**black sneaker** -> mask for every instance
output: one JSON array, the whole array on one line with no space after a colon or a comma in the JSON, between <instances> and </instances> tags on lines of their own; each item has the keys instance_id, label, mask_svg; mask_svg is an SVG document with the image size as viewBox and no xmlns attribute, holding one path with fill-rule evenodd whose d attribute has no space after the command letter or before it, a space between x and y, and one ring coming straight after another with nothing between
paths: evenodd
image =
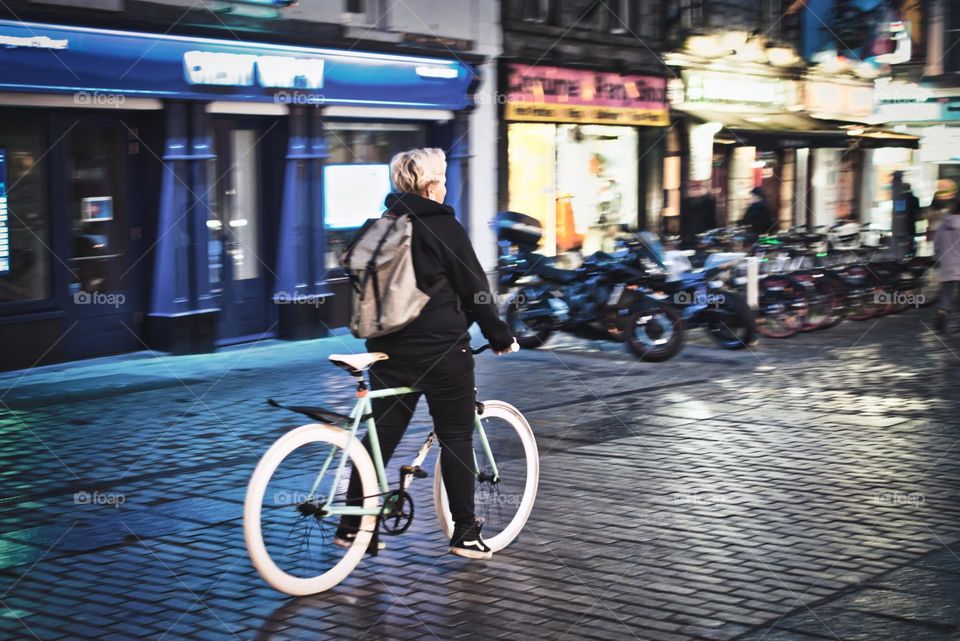
<instances>
[{"instance_id":1,"label":"black sneaker","mask_svg":"<svg viewBox=\"0 0 960 641\"><path fill-rule=\"evenodd\" d=\"M455 526L454 532L450 542L450 553L463 557L474 559L490 559L492 556L492 551L484 542L481 537L480 533L482 526L482 522L478 520L471 525L467 526Z\"/></svg>"}]
</instances>

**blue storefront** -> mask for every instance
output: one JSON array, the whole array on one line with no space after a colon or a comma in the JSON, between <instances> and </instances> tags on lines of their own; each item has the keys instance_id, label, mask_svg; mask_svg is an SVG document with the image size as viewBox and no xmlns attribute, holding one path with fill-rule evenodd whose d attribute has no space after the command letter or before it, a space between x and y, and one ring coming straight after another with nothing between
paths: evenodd
<instances>
[{"instance_id":1,"label":"blue storefront","mask_svg":"<svg viewBox=\"0 0 960 641\"><path fill-rule=\"evenodd\" d=\"M397 150L426 145L442 147L448 152L448 202L467 217L467 122L474 68L454 60L0 21L0 368L6 369L146 348L179 353L209 351L220 345L271 336L299 338L319 336L344 323L348 313L347 285L335 263L344 242L365 219L376 215L389 183L386 163Z\"/></svg>"}]
</instances>

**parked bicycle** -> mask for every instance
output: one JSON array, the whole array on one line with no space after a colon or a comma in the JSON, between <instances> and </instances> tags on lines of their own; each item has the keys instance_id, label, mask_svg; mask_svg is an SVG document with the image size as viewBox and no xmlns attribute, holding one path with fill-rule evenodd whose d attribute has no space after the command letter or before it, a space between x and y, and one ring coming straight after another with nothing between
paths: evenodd
<instances>
[{"instance_id":1,"label":"parked bicycle","mask_svg":"<svg viewBox=\"0 0 960 641\"><path fill-rule=\"evenodd\" d=\"M408 530L414 518L414 501L409 489L413 481L430 475L422 466L436 438L431 430L413 461L400 467L395 485L391 488L381 457L371 399L396 397L418 391L410 386L369 391L363 371L386 356L380 352L329 356L330 361L353 376L356 382L356 403L347 416L318 406L285 406L269 398L270 405L296 412L316 421L292 430L273 443L258 463L248 485L244 507L244 535L249 557L262 578L274 588L289 595L307 595L329 590L347 578L367 552L377 554L380 535L400 535ZM536 496L539 478L539 462L536 442L529 424L517 408L503 401L476 402L473 463L476 475L476 514L484 520L484 541L495 552L513 542L527 522ZM454 530L437 457L434 473L434 506L441 529L448 539ZM332 540L342 515L361 515L361 528L348 547L337 546ZM359 473L363 490L363 506L346 505L346 493L350 472L349 462ZM363 423L371 442L371 457L356 436ZM472 352L476 355L490 346L486 345Z\"/></svg>"}]
</instances>

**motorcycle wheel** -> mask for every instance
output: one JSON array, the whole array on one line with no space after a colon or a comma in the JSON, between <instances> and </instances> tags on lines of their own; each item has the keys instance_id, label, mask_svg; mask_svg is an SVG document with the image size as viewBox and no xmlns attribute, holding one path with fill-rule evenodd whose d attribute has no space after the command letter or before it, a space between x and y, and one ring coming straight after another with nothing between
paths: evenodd
<instances>
[{"instance_id":1,"label":"motorcycle wheel","mask_svg":"<svg viewBox=\"0 0 960 641\"><path fill-rule=\"evenodd\" d=\"M512 303L507 307L506 316L506 323L515 337L519 346L524 349L533 349L541 347L550 337L554 333L548 316L528 322L521 319L519 313L525 307L520 303Z\"/></svg>"},{"instance_id":2,"label":"motorcycle wheel","mask_svg":"<svg viewBox=\"0 0 960 641\"><path fill-rule=\"evenodd\" d=\"M685 337L684 323L678 311L668 305L661 305L649 310L641 310L634 312L627 318L625 327L626 343L633 354L641 360L648 362L660 362L670 359L681 351Z\"/></svg>"},{"instance_id":3,"label":"motorcycle wheel","mask_svg":"<svg viewBox=\"0 0 960 641\"><path fill-rule=\"evenodd\" d=\"M738 294L723 292L723 301L718 307L724 311L723 317L711 319L707 324L706 329L711 338L720 346L725 349L736 350L745 348L756 340L756 325L753 312L743 297Z\"/></svg>"}]
</instances>

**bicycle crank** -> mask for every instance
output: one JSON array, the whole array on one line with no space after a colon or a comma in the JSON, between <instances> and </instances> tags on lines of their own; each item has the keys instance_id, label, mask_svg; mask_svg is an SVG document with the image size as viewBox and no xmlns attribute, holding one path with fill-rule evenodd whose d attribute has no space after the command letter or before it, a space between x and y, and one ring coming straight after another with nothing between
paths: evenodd
<instances>
[{"instance_id":1,"label":"bicycle crank","mask_svg":"<svg viewBox=\"0 0 960 641\"><path fill-rule=\"evenodd\" d=\"M414 515L414 503L411 495L404 490L394 490L386 494L378 519L380 527L385 534L393 536L403 534L411 525Z\"/></svg>"}]
</instances>

